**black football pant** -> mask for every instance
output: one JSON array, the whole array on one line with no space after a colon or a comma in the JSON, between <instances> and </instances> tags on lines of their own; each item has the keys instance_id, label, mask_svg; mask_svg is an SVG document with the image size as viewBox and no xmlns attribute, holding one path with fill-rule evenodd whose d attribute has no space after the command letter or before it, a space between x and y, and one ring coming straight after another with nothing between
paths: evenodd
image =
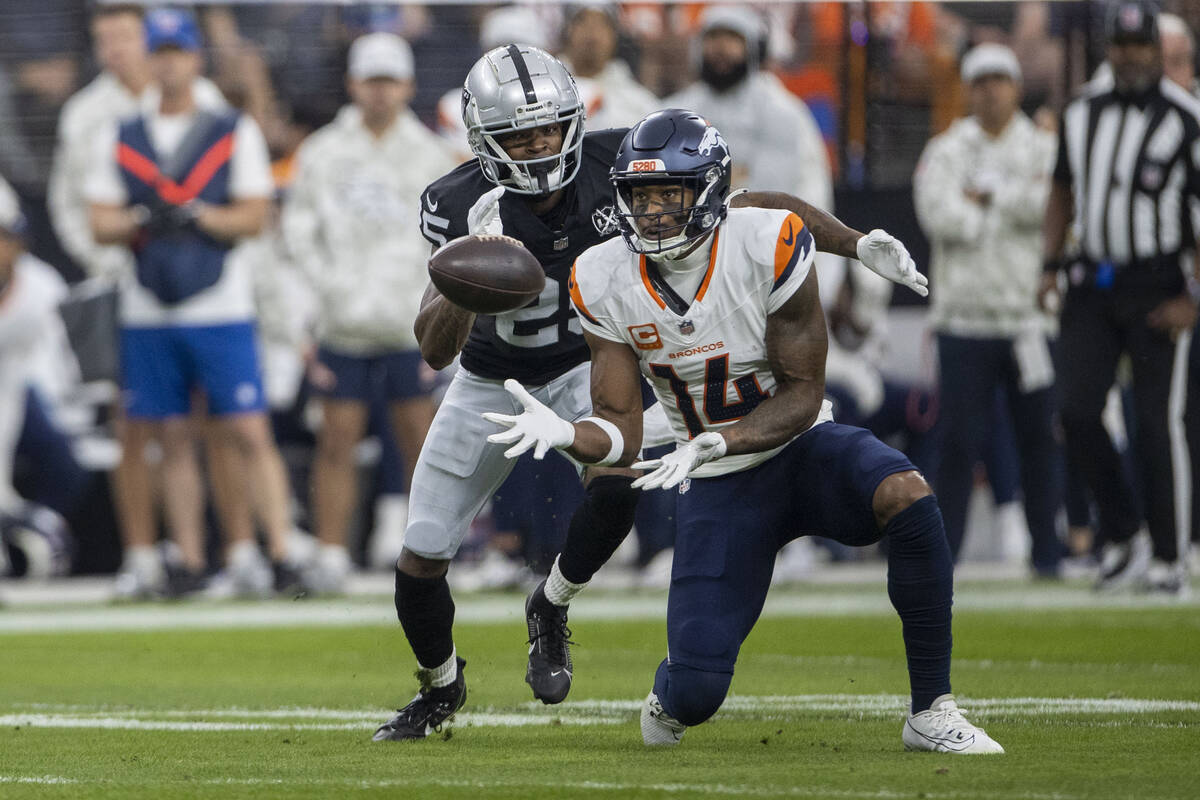
<instances>
[{"instance_id":1,"label":"black football pant","mask_svg":"<svg viewBox=\"0 0 1200 800\"><path fill-rule=\"evenodd\" d=\"M1164 289L1123 286L1120 281L1109 291L1086 286L1072 287L1067 293L1061 319L1059 375L1063 406L1062 413L1068 468L1083 476L1098 507L1100 535L1107 541L1126 542L1141 526L1134 486L1100 418L1122 353L1128 353L1131 364L1134 431L1130 431L1135 464L1144 490L1145 515L1156 557L1171 563L1178 557L1176 502L1191 504L1189 485L1177 485L1175 463L1188 460L1181 424L1170 425L1171 413L1182 416L1182 374L1178 394L1172 399L1173 372L1186 369L1185 359L1176 364L1176 344L1167 333L1148 327L1145 315L1173 293Z\"/></svg>"}]
</instances>

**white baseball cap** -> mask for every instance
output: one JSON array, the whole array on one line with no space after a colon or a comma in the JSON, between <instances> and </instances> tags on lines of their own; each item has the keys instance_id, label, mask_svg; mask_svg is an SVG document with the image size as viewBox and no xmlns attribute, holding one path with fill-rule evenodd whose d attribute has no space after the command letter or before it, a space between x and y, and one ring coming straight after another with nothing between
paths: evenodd
<instances>
[{"instance_id":1,"label":"white baseball cap","mask_svg":"<svg viewBox=\"0 0 1200 800\"><path fill-rule=\"evenodd\" d=\"M414 75L414 60L411 48L405 40L393 34L384 32L378 32L360 36L351 44L348 61L348 74L352 79L363 80L374 78L390 78L398 80L411 80Z\"/></svg>"},{"instance_id":2,"label":"white baseball cap","mask_svg":"<svg viewBox=\"0 0 1200 800\"><path fill-rule=\"evenodd\" d=\"M983 43L971 49L964 57L961 64L961 77L963 81L969 83L988 75L1003 75L1018 83L1022 80L1020 65L1014 52L1006 46L994 43Z\"/></svg>"},{"instance_id":3,"label":"white baseball cap","mask_svg":"<svg viewBox=\"0 0 1200 800\"><path fill-rule=\"evenodd\" d=\"M740 35L749 45L756 46L766 39L768 33L764 19L755 9L745 6L718 5L706 7L701 19L701 32L706 34L714 30L727 30Z\"/></svg>"},{"instance_id":4,"label":"white baseball cap","mask_svg":"<svg viewBox=\"0 0 1200 800\"><path fill-rule=\"evenodd\" d=\"M506 6L494 10L485 15L481 22L479 39L484 51L514 43L527 44L548 50L552 44L542 18L531 8L524 6Z\"/></svg>"}]
</instances>

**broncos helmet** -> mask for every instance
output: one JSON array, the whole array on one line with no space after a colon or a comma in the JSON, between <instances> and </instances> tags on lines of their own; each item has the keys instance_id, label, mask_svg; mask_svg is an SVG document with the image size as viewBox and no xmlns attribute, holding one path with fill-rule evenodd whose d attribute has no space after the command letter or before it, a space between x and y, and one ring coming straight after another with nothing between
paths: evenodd
<instances>
[{"instance_id":1,"label":"broncos helmet","mask_svg":"<svg viewBox=\"0 0 1200 800\"><path fill-rule=\"evenodd\" d=\"M464 83L462 99L462 116L468 131L469 144L488 180L518 194L545 195L570 183L579 170L584 131L584 106L574 79L564 65L544 50L530 45L510 44L490 50L472 67ZM562 125L563 141L559 154L526 160L513 160L497 140L504 135L555 123Z\"/></svg>"},{"instance_id":2,"label":"broncos helmet","mask_svg":"<svg viewBox=\"0 0 1200 800\"><path fill-rule=\"evenodd\" d=\"M718 226L726 215L726 200L730 187L731 156L727 145L718 130L696 113L680 109L669 109L652 113L641 120L627 133L618 150L610 176L615 192L622 234L629 249L635 253L664 254L677 250L703 237ZM692 192L692 205L672 212L634 213L633 188L652 184L680 185ZM668 213L674 216L686 214L686 221L650 235L643 234L637 225L640 219L659 218Z\"/></svg>"}]
</instances>

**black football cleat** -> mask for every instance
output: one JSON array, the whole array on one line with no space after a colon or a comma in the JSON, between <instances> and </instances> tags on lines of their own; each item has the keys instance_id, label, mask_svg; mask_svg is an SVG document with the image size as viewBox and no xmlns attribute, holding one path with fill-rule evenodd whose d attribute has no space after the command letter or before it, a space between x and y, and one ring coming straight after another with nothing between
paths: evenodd
<instances>
[{"instance_id":1,"label":"black football cleat","mask_svg":"<svg viewBox=\"0 0 1200 800\"><path fill-rule=\"evenodd\" d=\"M166 579L165 596L170 599L181 599L202 593L208 586L208 579L203 571L189 569L182 566L168 565L166 569Z\"/></svg>"},{"instance_id":2,"label":"black football cleat","mask_svg":"<svg viewBox=\"0 0 1200 800\"><path fill-rule=\"evenodd\" d=\"M292 599L297 599L305 595L305 588L300 572L291 565L281 561L274 561L272 565L272 578L273 588L276 594Z\"/></svg>"},{"instance_id":3,"label":"black football cleat","mask_svg":"<svg viewBox=\"0 0 1200 800\"><path fill-rule=\"evenodd\" d=\"M423 739L436 732L440 732L444 724L452 720L454 715L465 703L466 693L464 673L465 661L461 657L457 659L457 675L453 683L444 687L432 687L429 682L431 670L418 670L416 675L420 682L420 690L416 697L390 720L379 727L373 736L373 741L398 741Z\"/></svg>"},{"instance_id":4,"label":"black football cleat","mask_svg":"<svg viewBox=\"0 0 1200 800\"><path fill-rule=\"evenodd\" d=\"M557 704L565 699L571 688L573 667L570 652L571 632L567 626L567 609L555 605L547 599L544 592L544 579L528 597L526 603L526 615L529 637L529 651L526 681L532 689L534 696L545 704Z\"/></svg>"}]
</instances>

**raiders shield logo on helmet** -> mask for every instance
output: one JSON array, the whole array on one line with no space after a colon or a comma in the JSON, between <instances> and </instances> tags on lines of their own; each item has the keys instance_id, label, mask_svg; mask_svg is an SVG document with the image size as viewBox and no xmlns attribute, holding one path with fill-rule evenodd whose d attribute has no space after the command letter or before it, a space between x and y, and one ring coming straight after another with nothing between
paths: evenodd
<instances>
[{"instance_id":1,"label":"raiders shield logo on helmet","mask_svg":"<svg viewBox=\"0 0 1200 800\"><path fill-rule=\"evenodd\" d=\"M612 205L595 210L592 215L592 221L595 228L600 236L606 236L614 233L618 231L619 227L617 209Z\"/></svg>"}]
</instances>

